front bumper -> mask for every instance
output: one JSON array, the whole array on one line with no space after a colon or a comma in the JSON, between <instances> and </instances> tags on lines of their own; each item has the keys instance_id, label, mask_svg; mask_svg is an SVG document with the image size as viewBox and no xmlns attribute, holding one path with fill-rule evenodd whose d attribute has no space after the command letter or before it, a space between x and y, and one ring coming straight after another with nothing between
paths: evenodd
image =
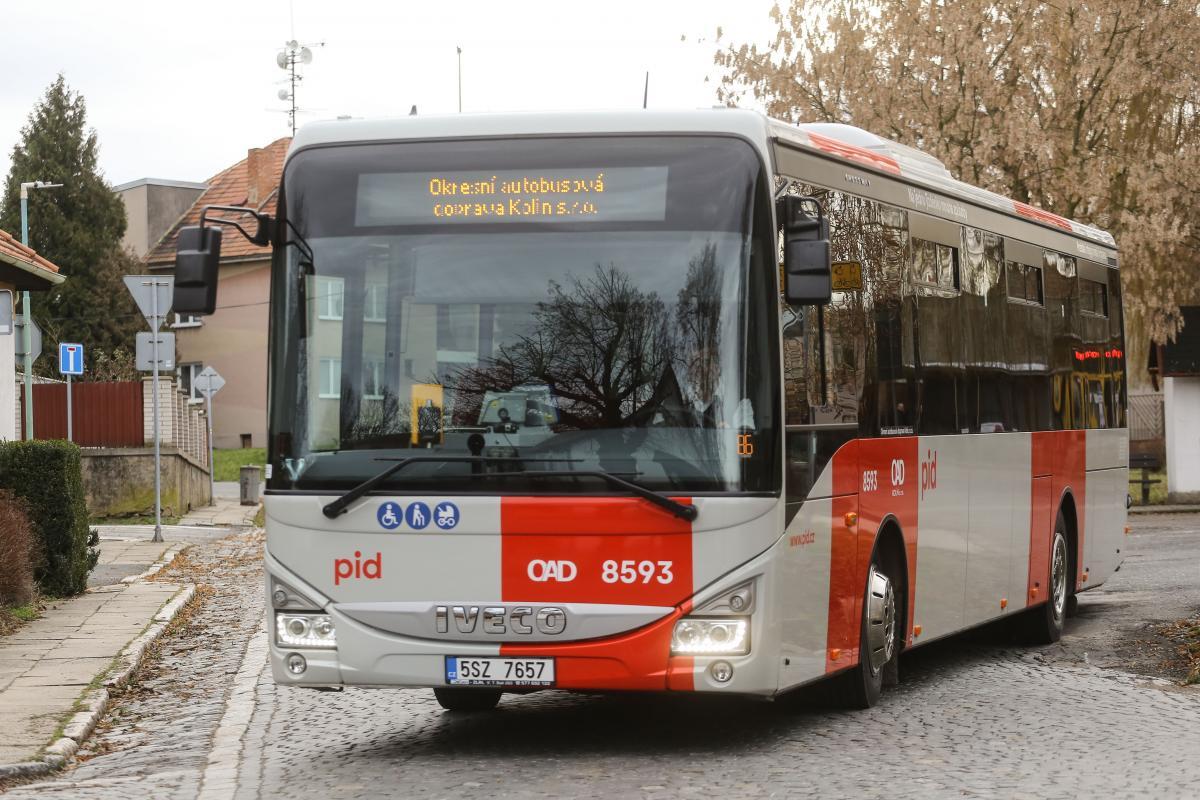
<instances>
[{"instance_id":1,"label":"front bumper","mask_svg":"<svg viewBox=\"0 0 1200 800\"><path fill-rule=\"evenodd\" d=\"M373 628L348 617L268 554L266 585L269 593L272 576L310 596L335 622L337 649L310 649L281 646L275 640L274 608L267 606L272 675L277 684L312 688L342 686L413 688L445 686L445 655L555 657L558 688L579 691L690 691L761 695L775 694L778 678L768 653L763 604L751 619L751 653L739 656L670 656L671 634L676 621L691 609L689 604L652 623L631 631L598 639L561 643L477 643L407 637ZM721 683L714 678L709 667L719 660L734 666L732 679ZM308 665L299 676L286 669L286 658L293 653L301 653ZM729 577L730 586L740 580L741 569Z\"/></svg>"}]
</instances>

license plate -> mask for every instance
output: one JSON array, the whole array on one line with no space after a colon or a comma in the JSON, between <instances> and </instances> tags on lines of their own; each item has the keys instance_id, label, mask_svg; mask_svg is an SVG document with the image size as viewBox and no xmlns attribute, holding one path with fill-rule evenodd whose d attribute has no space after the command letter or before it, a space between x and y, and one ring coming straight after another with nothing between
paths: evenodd
<instances>
[{"instance_id":1,"label":"license plate","mask_svg":"<svg viewBox=\"0 0 1200 800\"><path fill-rule=\"evenodd\" d=\"M446 683L452 685L494 686L553 686L555 682L555 664L553 658L468 657L456 656L447 656L445 660L446 672Z\"/></svg>"}]
</instances>

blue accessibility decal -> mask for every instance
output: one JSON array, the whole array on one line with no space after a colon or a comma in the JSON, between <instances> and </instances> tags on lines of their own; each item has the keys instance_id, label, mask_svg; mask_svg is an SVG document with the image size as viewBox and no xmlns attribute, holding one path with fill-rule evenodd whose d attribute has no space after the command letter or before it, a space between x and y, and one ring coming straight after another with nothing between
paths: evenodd
<instances>
[{"instance_id":1,"label":"blue accessibility decal","mask_svg":"<svg viewBox=\"0 0 1200 800\"><path fill-rule=\"evenodd\" d=\"M456 527L460 517L459 510L455 504L445 501L436 505L434 510L435 516L435 522L438 527L443 530L450 530Z\"/></svg>"},{"instance_id":2,"label":"blue accessibility decal","mask_svg":"<svg viewBox=\"0 0 1200 800\"><path fill-rule=\"evenodd\" d=\"M399 503L389 501L380 505L377 511L377 518L380 525L387 530L393 530L399 527L404 518L404 511L402 507Z\"/></svg>"},{"instance_id":3,"label":"blue accessibility decal","mask_svg":"<svg viewBox=\"0 0 1200 800\"><path fill-rule=\"evenodd\" d=\"M415 530L420 530L425 528L431 521L430 509L424 502L414 502L409 505L405 514L405 519L409 527Z\"/></svg>"}]
</instances>

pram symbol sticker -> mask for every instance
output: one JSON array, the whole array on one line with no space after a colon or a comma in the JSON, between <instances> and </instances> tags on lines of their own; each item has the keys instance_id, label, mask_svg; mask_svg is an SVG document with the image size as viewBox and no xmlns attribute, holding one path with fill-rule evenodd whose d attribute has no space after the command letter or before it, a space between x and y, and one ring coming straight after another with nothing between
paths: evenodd
<instances>
[{"instance_id":1,"label":"pram symbol sticker","mask_svg":"<svg viewBox=\"0 0 1200 800\"><path fill-rule=\"evenodd\" d=\"M435 510L435 522L439 529L448 530L455 528L459 520L459 510L455 504L448 502L443 502L436 505Z\"/></svg>"}]
</instances>

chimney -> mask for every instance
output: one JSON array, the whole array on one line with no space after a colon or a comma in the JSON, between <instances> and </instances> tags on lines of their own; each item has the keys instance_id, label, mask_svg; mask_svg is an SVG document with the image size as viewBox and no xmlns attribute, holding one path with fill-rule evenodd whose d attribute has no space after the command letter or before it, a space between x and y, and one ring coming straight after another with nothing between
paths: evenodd
<instances>
[{"instance_id":1,"label":"chimney","mask_svg":"<svg viewBox=\"0 0 1200 800\"><path fill-rule=\"evenodd\" d=\"M248 150L247 163L248 182L247 193L247 204L252 207L258 208L266 199L274 188L269 163L269 156L264 148L252 148Z\"/></svg>"}]
</instances>

